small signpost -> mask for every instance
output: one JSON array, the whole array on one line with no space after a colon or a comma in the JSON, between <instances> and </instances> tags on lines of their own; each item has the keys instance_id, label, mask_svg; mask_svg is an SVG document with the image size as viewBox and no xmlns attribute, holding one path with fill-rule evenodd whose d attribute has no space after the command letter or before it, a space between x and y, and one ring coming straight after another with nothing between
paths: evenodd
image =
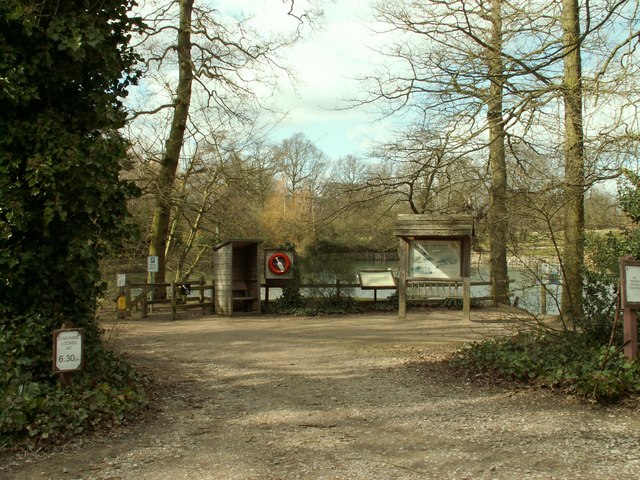
<instances>
[{"instance_id":1,"label":"small signpost","mask_svg":"<svg viewBox=\"0 0 640 480\"><path fill-rule=\"evenodd\" d=\"M150 276L149 283L154 284L156 279L155 274L159 272L159 260L158 256L148 256L147 261L147 271ZM151 299L155 301L156 295L156 290L154 285L151 289Z\"/></svg>"},{"instance_id":2,"label":"small signpost","mask_svg":"<svg viewBox=\"0 0 640 480\"><path fill-rule=\"evenodd\" d=\"M69 372L81 370L84 362L83 353L83 343L84 329L80 328L66 328L53 331L53 373L60 375L63 383L69 383L69 379L65 374Z\"/></svg>"},{"instance_id":3,"label":"small signpost","mask_svg":"<svg viewBox=\"0 0 640 480\"><path fill-rule=\"evenodd\" d=\"M158 256L148 256L147 268L148 272L149 273L158 273L159 271L159 261Z\"/></svg>"},{"instance_id":4,"label":"small signpost","mask_svg":"<svg viewBox=\"0 0 640 480\"><path fill-rule=\"evenodd\" d=\"M118 289L117 306L117 318L125 318L126 314L127 305L125 292L126 284L126 274L117 274L117 285Z\"/></svg>"},{"instance_id":5,"label":"small signpost","mask_svg":"<svg viewBox=\"0 0 640 480\"><path fill-rule=\"evenodd\" d=\"M620 290L621 306L623 312L624 351L627 358L635 360L638 356L638 342L637 319L636 311L640 308L640 261L630 257L622 257L620 260Z\"/></svg>"}]
</instances>

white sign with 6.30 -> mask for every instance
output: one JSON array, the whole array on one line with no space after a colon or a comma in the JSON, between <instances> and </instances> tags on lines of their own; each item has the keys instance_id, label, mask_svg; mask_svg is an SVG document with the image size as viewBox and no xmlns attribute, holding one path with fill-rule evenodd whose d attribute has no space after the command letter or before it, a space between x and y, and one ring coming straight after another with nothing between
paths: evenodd
<instances>
[{"instance_id":1,"label":"white sign with 6.30","mask_svg":"<svg viewBox=\"0 0 640 480\"><path fill-rule=\"evenodd\" d=\"M64 372L82 369L82 329L71 329L69 330L59 330L54 332L55 338L54 344L55 348L54 356L55 368L56 372Z\"/></svg>"}]
</instances>

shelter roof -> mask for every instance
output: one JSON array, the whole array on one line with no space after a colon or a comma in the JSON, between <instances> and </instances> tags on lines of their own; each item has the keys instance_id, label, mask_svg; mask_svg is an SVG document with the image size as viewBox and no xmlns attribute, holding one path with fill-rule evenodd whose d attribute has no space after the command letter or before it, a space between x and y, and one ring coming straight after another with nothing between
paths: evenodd
<instances>
[{"instance_id":1,"label":"shelter roof","mask_svg":"<svg viewBox=\"0 0 640 480\"><path fill-rule=\"evenodd\" d=\"M399 237L406 238L445 237L470 237L473 233L473 215L444 215L444 216L424 214L398 214L394 230L394 235Z\"/></svg>"}]
</instances>

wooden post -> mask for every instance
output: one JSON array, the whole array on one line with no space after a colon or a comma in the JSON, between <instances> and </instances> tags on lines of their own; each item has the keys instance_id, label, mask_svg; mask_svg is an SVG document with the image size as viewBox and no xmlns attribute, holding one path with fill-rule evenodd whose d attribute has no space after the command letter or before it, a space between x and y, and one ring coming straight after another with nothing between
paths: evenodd
<instances>
[{"instance_id":1,"label":"wooden post","mask_svg":"<svg viewBox=\"0 0 640 480\"><path fill-rule=\"evenodd\" d=\"M212 314L215 313L215 286L212 278L211 293L211 302L210 311Z\"/></svg>"},{"instance_id":2,"label":"wooden post","mask_svg":"<svg viewBox=\"0 0 640 480\"><path fill-rule=\"evenodd\" d=\"M147 298L148 293L145 288L145 290L143 290L143 295L141 300L142 304L142 318L147 318L148 316L148 296Z\"/></svg>"},{"instance_id":3,"label":"wooden post","mask_svg":"<svg viewBox=\"0 0 640 480\"><path fill-rule=\"evenodd\" d=\"M406 319L406 282L408 266L407 266L409 254L409 242L401 238L400 241L400 262L398 290L399 304L399 319Z\"/></svg>"},{"instance_id":4,"label":"wooden post","mask_svg":"<svg viewBox=\"0 0 640 480\"><path fill-rule=\"evenodd\" d=\"M636 310L640 307L640 261L630 257L622 257L620 260L620 296L621 306L623 310L623 328L624 348L625 356L631 360L636 360L638 356L638 339Z\"/></svg>"},{"instance_id":5,"label":"wooden post","mask_svg":"<svg viewBox=\"0 0 640 480\"><path fill-rule=\"evenodd\" d=\"M200 280L200 289L199 302L202 306L202 311L204 314L206 310L205 299L205 284L206 284L204 275L201 275Z\"/></svg>"},{"instance_id":6,"label":"wooden post","mask_svg":"<svg viewBox=\"0 0 640 480\"><path fill-rule=\"evenodd\" d=\"M625 356L630 359L636 359L638 355L637 317L635 310L629 307L625 307L623 310L624 334L624 348Z\"/></svg>"},{"instance_id":7,"label":"wooden post","mask_svg":"<svg viewBox=\"0 0 640 480\"><path fill-rule=\"evenodd\" d=\"M172 320L176 320L177 316L176 297L176 284L175 282L171 282L171 300L172 316Z\"/></svg>"},{"instance_id":8,"label":"wooden post","mask_svg":"<svg viewBox=\"0 0 640 480\"><path fill-rule=\"evenodd\" d=\"M547 311L547 289L545 284L541 282L540 289L540 301L541 299L540 306L541 304L540 309L542 315L546 315Z\"/></svg>"},{"instance_id":9,"label":"wooden post","mask_svg":"<svg viewBox=\"0 0 640 480\"><path fill-rule=\"evenodd\" d=\"M470 277L463 277L463 316L464 320L471 321L470 309L471 311L470 281Z\"/></svg>"},{"instance_id":10,"label":"wooden post","mask_svg":"<svg viewBox=\"0 0 640 480\"><path fill-rule=\"evenodd\" d=\"M125 284L125 290L124 292L126 305L126 309L125 316L129 317L132 315L131 308L131 285L129 281L127 280Z\"/></svg>"},{"instance_id":11,"label":"wooden post","mask_svg":"<svg viewBox=\"0 0 640 480\"><path fill-rule=\"evenodd\" d=\"M149 274L149 283L151 284L150 297L151 300L155 300L156 296L155 288L153 284L155 283L155 273L151 272Z\"/></svg>"},{"instance_id":12,"label":"wooden post","mask_svg":"<svg viewBox=\"0 0 640 480\"><path fill-rule=\"evenodd\" d=\"M340 279L336 279L336 295L339 299L340 297Z\"/></svg>"}]
</instances>

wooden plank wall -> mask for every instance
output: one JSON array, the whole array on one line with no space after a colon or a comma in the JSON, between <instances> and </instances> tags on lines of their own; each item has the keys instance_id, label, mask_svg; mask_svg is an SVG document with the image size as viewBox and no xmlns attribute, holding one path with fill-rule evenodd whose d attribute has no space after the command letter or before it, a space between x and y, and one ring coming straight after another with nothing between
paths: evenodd
<instances>
[{"instance_id":1,"label":"wooden plank wall","mask_svg":"<svg viewBox=\"0 0 640 480\"><path fill-rule=\"evenodd\" d=\"M214 274L215 296L215 314L231 316L233 312L232 291L232 244L229 243L222 246L214 252Z\"/></svg>"}]
</instances>

